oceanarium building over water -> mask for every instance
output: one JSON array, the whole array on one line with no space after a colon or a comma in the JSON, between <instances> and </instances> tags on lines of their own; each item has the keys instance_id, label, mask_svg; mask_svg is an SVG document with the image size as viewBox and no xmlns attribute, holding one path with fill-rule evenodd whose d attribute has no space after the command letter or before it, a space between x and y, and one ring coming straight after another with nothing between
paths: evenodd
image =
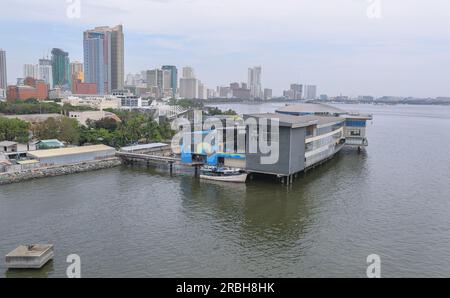
<instances>
[{"instance_id":1,"label":"oceanarium building over water","mask_svg":"<svg viewBox=\"0 0 450 298\"><path fill-rule=\"evenodd\" d=\"M250 173L273 175L282 178L287 177L288 181L292 181L292 176L317 165L331 158L345 146L355 147L359 150L369 145L366 135L367 121L372 120L372 116L349 112L324 104L305 104L288 105L277 110L273 113L251 114L245 114L242 119L234 121L234 127L225 126L221 134L224 138L231 128L234 132L235 138L245 137L245 148L237 151L236 147L228 148L225 139L218 143L212 154L200 146L182 146L182 160L187 163L194 161L202 161L212 166L239 167ZM265 152L261 152L259 147L256 151L252 150L249 145L262 138L261 131L267 132L267 140L271 145L279 147L279 155L276 161L272 163L264 163L260 161L270 155ZM264 120L276 119L279 127L278 136L272 136L272 130L267 128L266 121L255 121L256 125L248 125L249 119ZM193 132L193 135L200 133L205 135L210 133L210 131Z\"/></svg>"}]
</instances>

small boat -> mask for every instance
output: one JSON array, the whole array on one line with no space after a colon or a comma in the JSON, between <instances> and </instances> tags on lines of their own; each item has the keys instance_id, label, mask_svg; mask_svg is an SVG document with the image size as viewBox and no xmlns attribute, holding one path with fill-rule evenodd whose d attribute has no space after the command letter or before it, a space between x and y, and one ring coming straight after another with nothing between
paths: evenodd
<instances>
[{"instance_id":1,"label":"small boat","mask_svg":"<svg viewBox=\"0 0 450 298\"><path fill-rule=\"evenodd\" d=\"M244 171L240 169L224 168L220 168L216 167L206 166L201 169L200 179L217 181L228 182L241 183L245 183L247 179L248 174Z\"/></svg>"}]
</instances>

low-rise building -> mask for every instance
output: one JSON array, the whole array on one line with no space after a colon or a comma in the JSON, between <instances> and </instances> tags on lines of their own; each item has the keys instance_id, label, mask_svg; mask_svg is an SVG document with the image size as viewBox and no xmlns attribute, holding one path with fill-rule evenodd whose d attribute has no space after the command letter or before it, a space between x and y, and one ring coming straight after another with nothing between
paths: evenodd
<instances>
[{"instance_id":1,"label":"low-rise building","mask_svg":"<svg viewBox=\"0 0 450 298\"><path fill-rule=\"evenodd\" d=\"M29 157L39 161L42 166L62 165L86 162L110 158L114 157L116 152L114 148L104 145L91 145L93 146L75 147L61 148L57 149L39 150L27 153Z\"/></svg>"},{"instance_id":2,"label":"low-rise building","mask_svg":"<svg viewBox=\"0 0 450 298\"><path fill-rule=\"evenodd\" d=\"M120 122L121 121L119 117L113 113L104 111L84 111L80 112L69 112L69 118L75 119L82 125L87 125L88 120L97 121L98 121L105 118L109 118L113 119L118 122Z\"/></svg>"},{"instance_id":3,"label":"low-rise building","mask_svg":"<svg viewBox=\"0 0 450 298\"><path fill-rule=\"evenodd\" d=\"M18 150L18 143L16 142L7 141L3 141L1 142L0 143L0 152L4 152L6 153L13 152L17 152Z\"/></svg>"}]
</instances>

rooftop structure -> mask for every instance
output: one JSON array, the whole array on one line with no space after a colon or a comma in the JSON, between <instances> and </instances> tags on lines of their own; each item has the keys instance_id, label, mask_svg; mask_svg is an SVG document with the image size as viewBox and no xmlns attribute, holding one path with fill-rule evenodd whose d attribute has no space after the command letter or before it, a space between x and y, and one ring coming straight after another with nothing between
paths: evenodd
<instances>
[{"instance_id":1,"label":"rooftop structure","mask_svg":"<svg viewBox=\"0 0 450 298\"><path fill-rule=\"evenodd\" d=\"M91 145L93 146L73 147L44 150L40 150L29 152L28 156L39 161L44 165L60 165L69 164L92 161L109 158L115 156L115 149L111 147L104 145Z\"/></svg>"}]
</instances>

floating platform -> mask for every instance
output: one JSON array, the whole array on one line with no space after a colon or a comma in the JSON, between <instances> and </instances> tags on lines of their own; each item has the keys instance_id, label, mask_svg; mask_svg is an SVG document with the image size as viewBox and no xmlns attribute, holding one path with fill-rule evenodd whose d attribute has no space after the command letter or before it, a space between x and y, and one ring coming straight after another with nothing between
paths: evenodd
<instances>
[{"instance_id":1,"label":"floating platform","mask_svg":"<svg viewBox=\"0 0 450 298\"><path fill-rule=\"evenodd\" d=\"M53 245L35 244L37 245L22 245L6 255L6 267L9 269L39 269L43 267L46 263L53 259L54 253Z\"/></svg>"}]
</instances>

